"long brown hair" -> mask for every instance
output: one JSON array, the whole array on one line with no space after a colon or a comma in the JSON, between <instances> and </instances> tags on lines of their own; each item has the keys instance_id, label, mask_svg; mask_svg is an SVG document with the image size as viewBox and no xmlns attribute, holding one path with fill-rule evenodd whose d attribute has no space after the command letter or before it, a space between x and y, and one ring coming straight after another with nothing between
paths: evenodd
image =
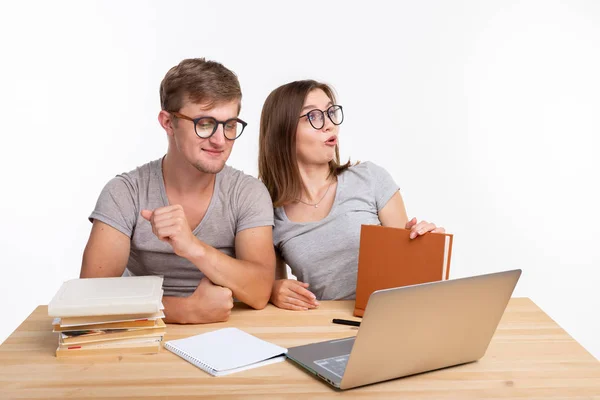
<instances>
[{"instance_id":1,"label":"long brown hair","mask_svg":"<svg viewBox=\"0 0 600 400\"><path fill-rule=\"evenodd\" d=\"M312 80L303 80L289 83L273 90L267 98L263 106L260 123L259 150L259 177L266 186L273 201L274 207L279 207L293 202L299 198L305 186L301 178L296 157L296 132L299 121L299 117L307 95L315 89L322 89L332 102L336 103L335 94L329 85ZM334 159L329 162L330 176L337 176L351 165L349 160L346 164L340 165L339 147L336 145Z\"/></svg>"}]
</instances>

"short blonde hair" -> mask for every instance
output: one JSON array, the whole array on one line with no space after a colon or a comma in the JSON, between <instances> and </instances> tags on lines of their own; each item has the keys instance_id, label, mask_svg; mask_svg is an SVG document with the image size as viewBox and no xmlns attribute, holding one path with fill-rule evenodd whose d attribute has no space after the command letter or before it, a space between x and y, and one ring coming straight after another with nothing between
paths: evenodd
<instances>
[{"instance_id":1,"label":"short blonde hair","mask_svg":"<svg viewBox=\"0 0 600 400\"><path fill-rule=\"evenodd\" d=\"M206 61L203 57L184 60L169 70L163 79L160 86L160 98L162 110L173 112L180 111L186 100L199 104L204 104L211 108L216 104L225 103L237 100L241 103L242 94L238 78L232 71L215 61Z\"/></svg>"}]
</instances>

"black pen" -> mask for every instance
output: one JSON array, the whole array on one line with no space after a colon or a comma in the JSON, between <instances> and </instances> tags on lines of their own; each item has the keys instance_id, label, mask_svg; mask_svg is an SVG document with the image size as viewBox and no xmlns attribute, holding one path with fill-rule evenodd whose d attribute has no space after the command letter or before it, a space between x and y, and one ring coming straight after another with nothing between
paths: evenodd
<instances>
[{"instance_id":1,"label":"black pen","mask_svg":"<svg viewBox=\"0 0 600 400\"><path fill-rule=\"evenodd\" d=\"M354 321L342 319L334 319L333 318L332 323L346 325L355 326L359 327L360 326L360 322L358 321Z\"/></svg>"}]
</instances>

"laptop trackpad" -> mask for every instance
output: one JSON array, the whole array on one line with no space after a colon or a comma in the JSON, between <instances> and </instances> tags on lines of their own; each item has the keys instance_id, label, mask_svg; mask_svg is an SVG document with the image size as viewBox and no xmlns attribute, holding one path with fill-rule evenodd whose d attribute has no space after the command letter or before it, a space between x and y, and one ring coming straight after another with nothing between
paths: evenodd
<instances>
[{"instance_id":1,"label":"laptop trackpad","mask_svg":"<svg viewBox=\"0 0 600 400\"><path fill-rule=\"evenodd\" d=\"M310 367L315 361L327 359L334 357L344 356L350 354L352 348L356 337L351 337L347 338L315 343L301 346L293 347L288 349L288 357L289 357Z\"/></svg>"},{"instance_id":2,"label":"laptop trackpad","mask_svg":"<svg viewBox=\"0 0 600 400\"><path fill-rule=\"evenodd\" d=\"M314 361L315 364L333 374L340 379L343 377L347 364L350 354L344 354L346 355L336 356L332 357Z\"/></svg>"}]
</instances>

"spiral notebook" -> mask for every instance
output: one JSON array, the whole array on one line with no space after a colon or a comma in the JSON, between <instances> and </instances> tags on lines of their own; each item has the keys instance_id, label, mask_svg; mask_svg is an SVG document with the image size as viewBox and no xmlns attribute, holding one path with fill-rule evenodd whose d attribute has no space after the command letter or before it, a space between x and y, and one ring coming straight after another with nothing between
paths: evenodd
<instances>
[{"instance_id":1,"label":"spiral notebook","mask_svg":"<svg viewBox=\"0 0 600 400\"><path fill-rule=\"evenodd\" d=\"M225 328L182 339L165 342L164 347L192 364L214 376L221 376L278 362L285 360L287 349L265 341L236 328Z\"/></svg>"}]
</instances>

